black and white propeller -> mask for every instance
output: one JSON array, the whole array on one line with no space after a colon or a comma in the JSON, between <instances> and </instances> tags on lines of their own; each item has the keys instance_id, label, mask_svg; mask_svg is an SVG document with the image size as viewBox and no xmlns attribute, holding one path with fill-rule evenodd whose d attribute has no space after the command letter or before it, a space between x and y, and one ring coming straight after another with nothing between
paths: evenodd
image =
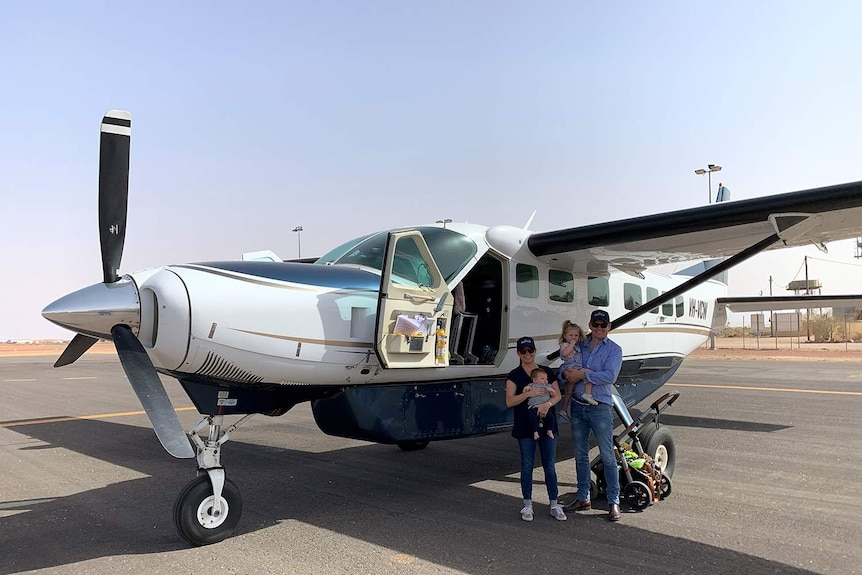
<instances>
[{"instance_id":1,"label":"black and white propeller","mask_svg":"<svg viewBox=\"0 0 862 575\"><path fill-rule=\"evenodd\" d=\"M46 319L77 333L55 364L57 368L73 363L100 339L111 339L116 347L122 366L152 425L155 432L165 449L172 455L179 458L190 458L196 455L181 425L153 364L141 343L134 334L132 328L140 323L140 305L136 287L131 280L121 278L118 272L122 256L126 229L131 129L131 115L126 111L111 110L102 118L100 142L99 195L99 226L103 281L63 297L46 307L42 313Z\"/></svg>"}]
</instances>

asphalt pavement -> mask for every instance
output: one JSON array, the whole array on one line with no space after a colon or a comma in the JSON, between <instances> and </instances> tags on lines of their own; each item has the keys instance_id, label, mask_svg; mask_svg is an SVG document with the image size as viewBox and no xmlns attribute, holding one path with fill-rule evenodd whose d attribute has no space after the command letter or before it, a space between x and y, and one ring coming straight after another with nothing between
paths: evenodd
<instances>
[{"instance_id":1,"label":"asphalt pavement","mask_svg":"<svg viewBox=\"0 0 862 575\"><path fill-rule=\"evenodd\" d=\"M594 510L560 523L549 516L541 469L534 474L535 521L521 522L517 445L508 434L433 443L423 451L405 453L395 447L326 436L316 428L307 404L279 418L257 416L233 433L221 456L228 475L242 490L244 510L236 535L219 544L191 549L175 531L172 519L174 498L195 473L193 460L175 460L162 450L114 356L86 356L63 370L50 367L55 357L0 357L0 575L27 572L77 574L159 573L482 574L650 572L655 573L862 573L862 551L858 542L862 502L858 496L862 366L858 363L687 361L663 391L681 391L681 397L661 418L673 430L678 455L671 496L640 513L624 512L620 524L607 523L605 502L596 501ZM575 481L569 432L563 431L556 460L562 493L571 493ZM163 379L178 409L192 406L175 381ZM180 423L189 428L200 418L193 409L179 411Z\"/></svg>"}]
</instances>

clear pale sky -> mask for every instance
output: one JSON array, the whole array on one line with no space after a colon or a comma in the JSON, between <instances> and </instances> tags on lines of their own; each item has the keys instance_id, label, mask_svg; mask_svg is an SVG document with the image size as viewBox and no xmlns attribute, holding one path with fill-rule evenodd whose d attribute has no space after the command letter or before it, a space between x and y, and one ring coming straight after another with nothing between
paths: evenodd
<instances>
[{"instance_id":1,"label":"clear pale sky","mask_svg":"<svg viewBox=\"0 0 862 575\"><path fill-rule=\"evenodd\" d=\"M713 193L722 181L737 200L861 180L860 141L862 130L861 2L764 1L587 3L571 2L367 2L147 2L132 6L114 2L7 2L0 20L0 247L0 339L72 337L40 317L41 308L68 292L101 281L97 218L98 132L101 116L111 108L130 110L133 120L129 213L122 273L164 264L238 258L242 252L269 248L287 259L297 255L296 225L302 225L302 256L320 255L347 239L368 232L442 219L522 226L536 209L532 229L541 231L705 205L708 179L693 172L711 162L725 168L712 176ZM828 256L812 248L759 257L731 272L731 295L768 294L770 274L775 295L800 274L804 254L810 254L809 275L824 282L824 293L862 292L862 261L854 259L854 241L831 244Z\"/></svg>"}]
</instances>

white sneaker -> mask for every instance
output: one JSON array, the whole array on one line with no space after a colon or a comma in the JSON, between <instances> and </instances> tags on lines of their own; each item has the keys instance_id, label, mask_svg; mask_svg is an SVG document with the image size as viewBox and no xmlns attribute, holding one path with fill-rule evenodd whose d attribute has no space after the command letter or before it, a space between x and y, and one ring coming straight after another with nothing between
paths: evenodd
<instances>
[{"instance_id":1,"label":"white sneaker","mask_svg":"<svg viewBox=\"0 0 862 575\"><path fill-rule=\"evenodd\" d=\"M593 397L591 394L583 394L581 397L584 401L591 405L598 405L598 403Z\"/></svg>"},{"instance_id":2,"label":"white sneaker","mask_svg":"<svg viewBox=\"0 0 862 575\"><path fill-rule=\"evenodd\" d=\"M521 519L528 522L533 521L533 510L531 506L526 506L521 509L520 513L521 515Z\"/></svg>"},{"instance_id":3,"label":"white sneaker","mask_svg":"<svg viewBox=\"0 0 862 575\"><path fill-rule=\"evenodd\" d=\"M556 520L561 521L566 521L567 517L561 506L555 506L550 508L550 513Z\"/></svg>"},{"instance_id":4,"label":"white sneaker","mask_svg":"<svg viewBox=\"0 0 862 575\"><path fill-rule=\"evenodd\" d=\"M565 420L566 421L571 421L571 417L568 411L560 411L559 414L561 419Z\"/></svg>"}]
</instances>

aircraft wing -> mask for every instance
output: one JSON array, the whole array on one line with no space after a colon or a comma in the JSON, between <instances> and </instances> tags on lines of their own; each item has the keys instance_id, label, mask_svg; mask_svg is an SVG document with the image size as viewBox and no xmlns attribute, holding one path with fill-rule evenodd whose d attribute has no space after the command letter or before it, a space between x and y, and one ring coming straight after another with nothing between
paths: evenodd
<instances>
[{"instance_id":1,"label":"aircraft wing","mask_svg":"<svg viewBox=\"0 0 862 575\"><path fill-rule=\"evenodd\" d=\"M862 236L862 181L746 200L725 202L701 207L562 230L534 233L527 240L528 248L533 254L549 263L569 266L578 273L605 274L610 266L635 275L651 265L732 256L777 233L777 239L765 249L812 245L823 247L828 242Z\"/></svg>"},{"instance_id":2,"label":"aircraft wing","mask_svg":"<svg viewBox=\"0 0 862 575\"><path fill-rule=\"evenodd\" d=\"M823 307L827 308L862 308L862 294L859 295L820 295L733 297L718 298L716 302L717 306L724 306L736 313L785 310L810 309Z\"/></svg>"}]
</instances>

